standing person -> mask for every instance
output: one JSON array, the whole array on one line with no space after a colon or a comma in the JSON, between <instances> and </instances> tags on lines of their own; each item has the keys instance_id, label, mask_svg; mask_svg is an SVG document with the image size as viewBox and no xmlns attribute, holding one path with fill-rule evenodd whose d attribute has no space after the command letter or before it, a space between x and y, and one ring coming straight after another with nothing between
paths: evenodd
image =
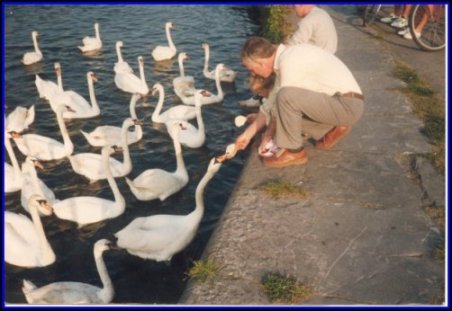
<instances>
[{"instance_id":1,"label":"standing person","mask_svg":"<svg viewBox=\"0 0 452 311\"><path fill-rule=\"evenodd\" d=\"M333 21L330 15L324 10L314 5L293 5L293 9L295 13L300 19L297 25L297 28L290 38L286 41L285 45L295 45L301 43L307 43L315 45L333 54L336 52L338 39L336 29ZM240 105L246 107L258 107L262 102L262 96L257 94L247 100L239 101Z\"/></svg>"},{"instance_id":2,"label":"standing person","mask_svg":"<svg viewBox=\"0 0 452 311\"><path fill-rule=\"evenodd\" d=\"M283 167L307 163L307 155L303 146L303 134L311 135L316 141L316 148L323 149L330 149L349 133L352 125L360 119L363 113L364 103L361 89L350 71L344 63L335 56L318 47L308 44L301 44L293 46L287 46L283 44L274 45L263 37L250 37L245 43L242 49L241 56L242 63L252 74L266 78L275 72L276 80L272 93L261 107L255 119L236 140L236 146L238 150L245 149L256 134L267 125L259 149L264 151L272 139L280 149L270 157L264 158L263 163L268 167Z\"/></svg>"}]
</instances>

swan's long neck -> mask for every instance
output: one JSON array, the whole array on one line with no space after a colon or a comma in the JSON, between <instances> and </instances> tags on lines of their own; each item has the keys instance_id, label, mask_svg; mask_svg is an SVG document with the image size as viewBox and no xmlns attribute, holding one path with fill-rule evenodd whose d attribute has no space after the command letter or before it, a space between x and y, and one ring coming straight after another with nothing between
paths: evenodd
<instances>
[{"instance_id":1,"label":"swan's long neck","mask_svg":"<svg viewBox=\"0 0 452 311\"><path fill-rule=\"evenodd\" d=\"M68 133L66 125L64 121L63 115L64 111L60 109L61 110L58 110L56 115L57 117L57 121L63 138L63 142L66 152L66 156L70 156L73 152L74 148L74 146L72 142Z\"/></svg>"},{"instance_id":2,"label":"swan's long neck","mask_svg":"<svg viewBox=\"0 0 452 311\"><path fill-rule=\"evenodd\" d=\"M223 99L224 95L222 88L220 79L221 71L222 70L216 69L215 72L215 77L216 87L218 92L217 96Z\"/></svg>"},{"instance_id":3,"label":"swan's long neck","mask_svg":"<svg viewBox=\"0 0 452 311\"><path fill-rule=\"evenodd\" d=\"M132 166L132 165L128 144L128 126L123 126L121 134L121 146L123 149L123 170L126 171L130 171Z\"/></svg>"},{"instance_id":4,"label":"swan's long neck","mask_svg":"<svg viewBox=\"0 0 452 311\"><path fill-rule=\"evenodd\" d=\"M185 75L184 71L183 58L179 57L178 61L180 72L180 77L184 77Z\"/></svg>"},{"instance_id":5,"label":"swan's long neck","mask_svg":"<svg viewBox=\"0 0 452 311\"><path fill-rule=\"evenodd\" d=\"M63 92L64 91L63 86L62 78L61 69L57 72L57 83L60 90L61 91Z\"/></svg>"},{"instance_id":6,"label":"swan's long neck","mask_svg":"<svg viewBox=\"0 0 452 311\"><path fill-rule=\"evenodd\" d=\"M91 76L88 76L87 80L88 82L89 93L92 110L93 113L98 114L100 113L100 108L98 105L96 97L94 88L94 84L93 80Z\"/></svg>"},{"instance_id":7,"label":"swan's long neck","mask_svg":"<svg viewBox=\"0 0 452 311\"><path fill-rule=\"evenodd\" d=\"M112 173L110 165L109 153L107 152L102 152L102 155L103 167L106 174L108 183L113 193L115 201L115 203L121 203L116 205L122 209L119 214L125 209L125 200L121 194ZM113 210L112 213L114 213Z\"/></svg>"},{"instance_id":8,"label":"swan's long neck","mask_svg":"<svg viewBox=\"0 0 452 311\"><path fill-rule=\"evenodd\" d=\"M99 291L98 296L104 303L107 303L113 299L114 294L114 290L113 285L108 273L102 254L97 255L97 257L95 253L95 261L98 273L100 277L101 281L103 285L103 288Z\"/></svg>"},{"instance_id":9,"label":"swan's long neck","mask_svg":"<svg viewBox=\"0 0 452 311\"><path fill-rule=\"evenodd\" d=\"M39 48L37 40L37 36L33 36L33 43L36 54L37 53L41 54L41 52Z\"/></svg>"},{"instance_id":10,"label":"swan's long neck","mask_svg":"<svg viewBox=\"0 0 452 311\"><path fill-rule=\"evenodd\" d=\"M157 105L152 115L152 121L154 122L158 122L159 116L163 107L164 99L164 92L163 88L158 87L159 95L159 97Z\"/></svg>"},{"instance_id":11,"label":"swan's long neck","mask_svg":"<svg viewBox=\"0 0 452 311\"><path fill-rule=\"evenodd\" d=\"M208 74L209 70L208 72L208 65L210 57L210 54L209 47L207 44L204 48L205 52L205 57L204 68L203 70L204 74Z\"/></svg>"},{"instance_id":12,"label":"swan's long neck","mask_svg":"<svg viewBox=\"0 0 452 311\"><path fill-rule=\"evenodd\" d=\"M188 174L185 166L184 159L182 153L182 149L181 145L179 141L179 135L175 135L175 137L173 141L173 146L174 144L176 158L177 166L175 173L175 174L184 178L184 179L188 179Z\"/></svg>"},{"instance_id":13,"label":"swan's long neck","mask_svg":"<svg viewBox=\"0 0 452 311\"><path fill-rule=\"evenodd\" d=\"M40 248L42 251L42 259L46 262L53 261L55 257L55 255L46 237L40 217L38 212L38 208L36 204L38 202L33 202L29 208L29 209L36 232L37 237L40 242Z\"/></svg>"},{"instance_id":14,"label":"swan's long neck","mask_svg":"<svg viewBox=\"0 0 452 311\"><path fill-rule=\"evenodd\" d=\"M14 178L17 180L19 180L22 174L18 162L11 144L10 139L9 137L5 137L5 146L7 150L10 160L11 160L14 172ZM6 134L5 134L6 136L8 135Z\"/></svg>"},{"instance_id":15,"label":"swan's long neck","mask_svg":"<svg viewBox=\"0 0 452 311\"><path fill-rule=\"evenodd\" d=\"M121 49L119 44L116 45L116 50L118 59L118 63L124 62L123 61L122 55L121 53Z\"/></svg>"},{"instance_id":16,"label":"swan's long neck","mask_svg":"<svg viewBox=\"0 0 452 311\"><path fill-rule=\"evenodd\" d=\"M171 50L176 50L176 48L172 40L171 34L170 31L170 27L166 27L166 35L169 45L169 46Z\"/></svg>"},{"instance_id":17,"label":"swan's long neck","mask_svg":"<svg viewBox=\"0 0 452 311\"><path fill-rule=\"evenodd\" d=\"M140 79L145 86L146 84L146 80L144 72L144 64L143 62L139 62L139 69L140 75Z\"/></svg>"},{"instance_id":18,"label":"swan's long neck","mask_svg":"<svg viewBox=\"0 0 452 311\"><path fill-rule=\"evenodd\" d=\"M196 106L196 114L198 126L198 133L202 133L200 134L205 135L205 131L204 122L203 122L201 106L199 105L200 106Z\"/></svg>"},{"instance_id":19,"label":"swan's long neck","mask_svg":"<svg viewBox=\"0 0 452 311\"><path fill-rule=\"evenodd\" d=\"M100 36L99 27L98 25L95 25L95 31L96 39L100 40Z\"/></svg>"},{"instance_id":20,"label":"swan's long neck","mask_svg":"<svg viewBox=\"0 0 452 311\"><path fill-rule=\"evenodd\" d=\"M205 207L204 202L204 191L206 186L211 179L214 175L214 173L207 170L207 171L199 183L196 189L195 196L196 207L192 214L195 214L199 220L202 218L204 211Z\"/></svg>"},{"instance_id":21,"label":"swan's long neck","mask_svg":"<svg viewBox=\"0 0 452 311\"><path fill-rule=\"evenodd\" d=\"M133 95L129 106L129 110L131 117L133 120L137 120L136 107L137 101L138 99L139 98L134 95ZM143 134L142 127L141 125L135 125L134 128L134 132L137 138L140 140Z\"/></svg>"}]
</instances>

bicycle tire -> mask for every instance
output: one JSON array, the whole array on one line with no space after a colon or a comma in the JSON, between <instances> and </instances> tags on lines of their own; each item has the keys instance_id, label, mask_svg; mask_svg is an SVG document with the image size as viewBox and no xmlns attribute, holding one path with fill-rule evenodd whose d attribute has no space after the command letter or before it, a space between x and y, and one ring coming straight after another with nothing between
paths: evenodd
<instances>
[{"instance_id":1,"label":"bicycle tire","mask_svg":"<svg viewBox=\"0 0 452 311\"><path fill-rule=\"evenodd\" d=\"M446 44L445 33L445 16L444 7L439 7L439 5L435 5L433 14L431 14L429 10L427 5L416 5L412 10L410 16L409 22L409 26L410 32L415 43L419 46L424 50L429 51L438 51L444 49ZM415 29L418 24L424 15L424 14L428 14L428 20L426 24L423 29L421 36L417 37L415 34ZM440 17L436 15L441 14Z\"/></svg>"},{"instance_id":2,"label":"bicycle tire","mask_svg":"<svg viewBox=\"0 0 452 311\"><path fill-rule=\"evenodd\" d=\"M367 5L363 16L363 26L370 26L375 20L380 11L381 7L381 4L377 5Z\"/></svg>"}]
</instances>

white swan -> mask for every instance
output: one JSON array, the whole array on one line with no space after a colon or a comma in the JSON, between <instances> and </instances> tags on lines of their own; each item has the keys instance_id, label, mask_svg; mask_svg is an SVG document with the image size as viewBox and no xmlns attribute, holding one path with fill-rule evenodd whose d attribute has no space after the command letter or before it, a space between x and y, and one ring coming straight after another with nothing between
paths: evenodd
<instances>
[{"instance_id":1,"label":"white swan","mask_svg":"<svg viewBox=\"0 0 452 311\"><path fill-rule=\"evenodd\" d=\"M124 212L126 205L124 197L121 194L114 178L112 174L110 157L108 156L113 152L111 146L104 146L101 151L102 163L102 170L105 174L109 185L112 190L114 197L114 201L96 197L82 196L69 198L55 203L53 207L55 215L59 218L71 221L78 223L79 227L89 224L94 223L119 216Z\"/></svg>"},{"instance_id":2,"label":"white swan","mask_svg":"<svg viewBox=\"0 0 452 311\"><path fill-rule=\"evenodd\" d=\"M181 144L186 146L190 148L198 148L202 146L205 142L205 129L203 120L202 116L200 100L202 95L203 90L199 90L195 92L196 106L195 105L196 112L196 116L198 125L198 129L191 124L186 121L180 121L171 120L165 123L169 134L173 139L177 136ZM176 132L173 125L178 122L182 125L182 130Z\"/></svg>"},{"instance_id":3,"label":"white swan","mask_svg":"<svg viewBox=\"0 0 452 311\"><path fill-rule=\"evenodd\" d=\"M147 259L152 259L158 261L169 261L177 253L185 248L192 240L196 233L204 212L204 201L203 196L204 190L207 184L220 168L222 164L214 158L210 162L207 171L199 183L196 189L196 207L189 215L156 215L145 217L139 217L135 219L128 225L120 231L115 234L117 241L116 243L118 247L126 249L130 254Z\"/></svg>"},{"instance_id":4,"label":"white swan","mask_svg":"<svg viewBox=\"0 0 452 311\"><path fill-rule=\"evenodd\" d=\"M69 157L73 170L78 174L83 175L88 178L92 182L96 181L96 180L108 178L107 172L104 168L102 156L95 153L81 153ZM136 123L130 117L124 120L121 131L121 146L123 150L123 163L113 158L109 158L109 167L114 177L122 177L129 174L132 169L132 163L127 142L128 138L128 128Z\"/></svg>"},{"instance_id":5,"label":"white swan","mask_svg":"<svg viewBox=\"0 0 452 311\"><path fill-rule=\"evenodd\" d=\"M203 95L201 98L201 104L204 105L216 103L223 101L224 95L220 80L220 73L224 68L224 64L217 64L215 71L215 79L217 91L218 92L216 95L212 94L209 96ZM195 88L190 89L186 88L181 96L178 95L184 104L189 105L195 105L195 100L194 95L196 91L200 90L202 89L193 89Z\"/></svg>"},{"instance_id":6,"label":"white swan","mask_svg":"<svg viewBox=\"0 0 452 311\"><path fill-rule=\"evenodd\" d=\"M28 212L30 212L30 208L28 204L30 199L34 195L38 195L43 198L52 206L57 200L54 193L38 176L36 171L36 167L39 167L40 169L44 169L41 163L35 159L31 157L27 157L22 165L22 172L23 182L21 194L21 203L24 209Z\"/></svg>"},{"instance_id":7,"label":"white swan","mask_svg":"<svg viewBox=\"0 0 452 311\"><path fill-rule=\"evenodd\" d=\"M37 37L40 33L36 31L32 31L32 38L34 47L34 51L32 52L28 52L23 55L22 62L25 65L30 65L38 62L42 60L43 56L41 51L39 48L37 40Z\"/></svg>"},{"instance_id":8,"label":"white swan","mask_svg":"<svg viewBox=\"0 0 452 311\"><path fill-rule=\"evenodd\" d=\"M38 195L34 195L29 198L29 204L32 221L27 217L21 214L18 214L7 211L4 212L5 222L5 262L22 267L41 267L50 265L55 261L56 257L46 237L39 215L38 210L45 215L51 215L52 209L45 200Z\"/></svg>"},{"instance_id":9,"label":"white swan","mask_svg":"<svg viewBox=\"0 0 452 311\"><path fill-rule=\"evenodd\" d=\"M116 51L118 59L118 61L119 62L115 63L114 68L115 73L131 73L135 72L133 70L128 63L124 61L122 56L121 49L123 46L123 42L121 41L117 41L116 44Z\"/></svg>"},{"instance_id":10,"label":"white swan","mask_svg":"<svg viewBox=\"0 0 452 311\"><path fill-rule=\"evenodd\" d=\"M126 72L116 72L114 80L117 87L123 91L134 94L136 93L140 94L144 96L149 93L149 89L147 85L144 73L144 61L142 56L139 56L138 59L139 66L140 78L132 73Z\"/></svg>"},{"instance_id":11,"label":"white swan","mask_svg":"<svg viewBox=\"0 0 452 311\"><path fill-rule=\"evenodd\" d=\"M182 189L188 182L189 177L187 172L182 154L182 149L177 137L177 133L181 129L179 124L174 124L175 129L174 130L176 134L173 141L176 157L177 167L174 172L170 172L160 169L150 169L146 170L133 180L126 178L126 181L136 198L142 201L152 200L157 198L163 201L168 197Z\"/></svg>"},{"instance_id":12,"label":"white swan","mask_svg":"<svg viewBox=\"0 0 452 311\"><path fill-rule=\"evenodd\" d=\"M44 161L56 160L61 159L72 154L74 147L67 130L63 117L63 113L66 111L71 111L70 107L64 106L58 106L56 114L57 120L63 140L63 143L60 142L52 138L36 134L19 134L12 131L12 135L19 150L26 156L31 156L39 160Z\"/></svg>"},{"instance_id":13,"label":"white swan","mask_svg":"<svg viewBox=\"0 0 452 311\"><path fill-rule=\"evenodd\" d=\"M97 82L98 80L95 74L90 71L86 74L89 93L91 105L87 100L77 93L71 90L65 92L63 89L61 73L61 69L60 67L56 70L58 79L58 85L61 91L56 93L51 97L49 102L53 110L56 111L56 107L61 105L65 105L70 107L73 111L68 111L64 112L63 117L66 119L78 119L91 118L100 115L100 111L95 94L94 87L94 82Z\"/></svg>"},{"instance_id":14,"label":"white swan","mask_svg":"<svg viewBox=\"0 0 452 311\"><path fill-rule=\"evenodd\" d=\"M165 27L166 35L169 46L158 46L153 49L152 54L153 57L155 61L160 61L167 60L173 58L176 54L177 50L172 40L171 36L170 29L174 28L174 24L171 22L166 22Z\"/></svg>"},{"instance_id":15,"label":"white swan","mask_svg":"<svg viewBox=\"0 0 452 311\"><path fill-rule=\"evenodd\" d=\"M208 68L209 61L210 55L210 49L208 44L203 42L202 47L205 52L205 60L204 64L203 73L204 77L205 77L209 79L215 80L215 70L209 71ZM234 82L234 81L236 77L237 73L231 69L225 66L223 70L221 71L220 76L220 81L225 82Z\"/></svg>"},{"instance_id":16,"label":"white swan","mask_svg":"<svg viewBox=\"0 0 452 311\"><path fill-rule=\"evenodd\" d=\"M46 285L42 287L38 288L31 282L27 280L23 279L23 286L22 290L29 304L107 304L111 302L114 296L114 289L113 284L109 276L103 257L103 252L110 249L110 241L104 239L100 239L94 245L94 256L96 267L102 283L103 289L87 283L64 281L66 282L57 282Z\"/></svg>"},{"instance_id":17,"label":"white swan","mask_svg":"<svg viewBox=\"0 0 452 311\"><path fill-rule=\"evenodd\" d=\"M62 91L57 83L54 82L49 80L45 80L41 79L39 75L35 74L35 84L39 94L39 97L48 100L53 96L61 91ZM58 78L58 72L56 71L60 70L60 64L55 62L54 66L54 70Z\"/></svg>"},{"instance_id":18,"label":"white swan","mask_svg":"<svg viewBox=\"0 0 452 311\"><path fill-rule=\"evenodd\" d=\"M95 37L90 37L88 36L84 37L82 41L84 46L78 46L78 47L83 53L96 51L101 49L102 47L102 42L100 37L99 28L99 24L95 22L94 26L95 32Z\"/></svg>"},{"instance_id":19,"label":"white swan","mask_svg":"<svg viewBox=\"0 0 452 311\"><path fill-rule=\"evenodd\" d=\"M5 179L4 178L5 186L5 193L10 193L15 192L21 190L23 182L22 173L20 169L19 164L11 144L10 139L11 135L9 133L5 133L5 141L4 141L7 152L12 163L12 166L4 161L4 165Z\"/></svg>"},{"instance_id":20,"label":"white swan","mask_svg":"<svg viewBox=\"0 0 452 311\"><path fill-rule=\"evenodd\" d=\"M5 129L7 133L8 132L15 131L13 132L21 133L27 129L28 129L29 125L33 123L35 118L35 109L33 104L29 109L19 106L17 107L7 116Z\"/></svg>"},{"instance_id":21,"label":"white swan","mask_svg":"<svg viewBox=\"0 0 452 311\"><path fill-rule=\"evenodd\" d=\"M153 86L152 93L153 96L157 92L159 93L159 97L157 105L152 115L152 121L158 123L165 123L171 120L188 120L192 119L196 117L196 108L185 105L179 105L169 108L165 112L161 113L164 101L165 95L164 88L160 83L157 83Z\"/></svg>"},{"instance_id":22,"label":"white swan","mask_svg":"<svg viewBox=\"0 0 452 311\"><path fill-rule=\"evenodd\" d=\"M121 145L121 134L122 128L115 126L105 125L96 127L92 132L88 133L81 130L81 132L87 140L91 146L97 147L101 147L107 145ZM135 126L133 132L127 131L127 137L128 135L127 141L129 145L137 142L141 140L143 136L142 123L138 120L135 109L137 101L141 96L138 94L134 94L131 98L129 106L129 109L131 117L134 121Z\"/></svg>"},{"instance_id":23,"label":"white swan","mask_svg":"<svg viewBox=\"0 0 452 311\"><path fill-rule=\"evenodd\" d=\"M178 56L178 62L179 66L180 74L179 76L173 79L173 88L175 93L178 97L182 97L185 91L188 90L194 89L194 86L195 82L193 76L186 76L185 73L184 68L183 61L189 58L188 54L184 52L180 52Z\"/></svg>"}]
</instances>

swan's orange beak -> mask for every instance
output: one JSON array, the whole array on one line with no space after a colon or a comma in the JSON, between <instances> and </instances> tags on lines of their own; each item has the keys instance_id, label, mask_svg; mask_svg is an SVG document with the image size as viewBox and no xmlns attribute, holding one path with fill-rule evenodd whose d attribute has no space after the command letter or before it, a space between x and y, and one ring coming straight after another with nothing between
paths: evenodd
<instances>
[{"instance_id":1,"label":"swan's orange beak","mask_svg":"<svg viewBox=\"0 0 452 311\"><path fill-rule=\"evenodd\" d=\"M33 160L33 165L36 167L41 168L39 169L44 170L44 166L37 160Z\"/></svg>"},{"instance_id":2,"label":"swan's orange beak","mask_svg":"<svg viewBox=\"0 0 452 311\"><path fill-rule=\"evenodd\" d=\"M9 133L12 138L17 138L15 139L20 138L23 136L21 134L15 131L13 131L9 132Z\"/></svg>"},{"instance_id":3,"label":"swan's orange beak","mask_svg":"<svg viewBox=\"0 0 452 311\"><path fill-rule=\"evenodd\" d=\"M143 122L137 119L135 119L133 120L135 125L143 125Z\"/></svg>"}]
</instances>

